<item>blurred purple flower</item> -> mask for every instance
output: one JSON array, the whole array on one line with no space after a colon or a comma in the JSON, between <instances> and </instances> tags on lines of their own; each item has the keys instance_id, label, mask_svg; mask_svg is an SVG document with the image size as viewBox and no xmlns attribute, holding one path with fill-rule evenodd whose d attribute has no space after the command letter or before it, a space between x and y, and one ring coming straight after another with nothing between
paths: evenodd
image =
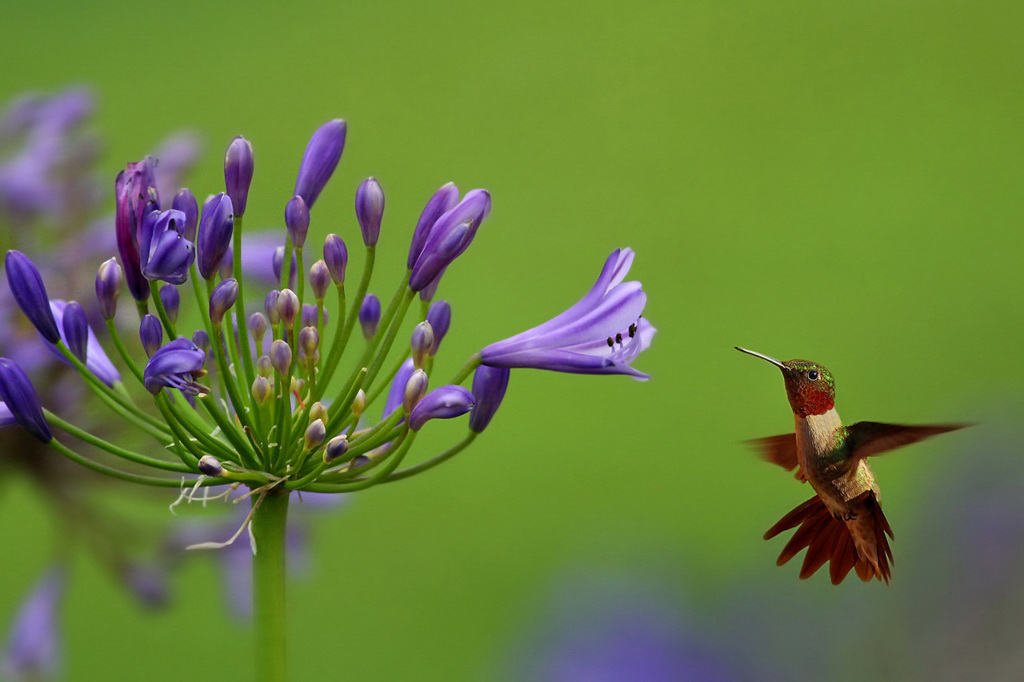
<instances>
[{"instance_id":1,"label":"blurred purple flower","mask_svg":"<svg viewBox=\"0 0 1024 682\"><path fill-rule=\"evenodd\" d=\"M66 579L63 569L54 567L44 573L26 599L14 620L8 642L4 668L9 674L30 679L52 675L59 666L60 648L58 629L58 609L64 590Z\"/></svg>"}]
</instances>

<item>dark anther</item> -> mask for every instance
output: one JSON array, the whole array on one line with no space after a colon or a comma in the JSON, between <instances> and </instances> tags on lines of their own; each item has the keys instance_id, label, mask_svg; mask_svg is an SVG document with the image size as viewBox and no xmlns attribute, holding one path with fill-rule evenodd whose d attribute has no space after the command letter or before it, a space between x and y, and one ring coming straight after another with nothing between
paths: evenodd
<instances>
[{"instance_id":1,"label":"dark anther","mask_svg":"<svg viewBox=\"0 0 1024 682\"><path fill-rule=\"evenodd\" d=\"M630 325L628 331L630 339L631 338L633 338L637 330L637 327L635 323Z\"/></svg>"},{"instance_id":2,"label":"dark anther","mask_svg":"<svg viewBox=\"0 0 1024 682\"><path fill-rule=\"evenodd\" d=\"M616 342L617 343L621 345L622 341L622 335L617 333L615 338Z\"/></svg>"},{"instance_id":3,"label":"dark anther","mask_svg":"<svg viewBox=\"0 0 1024 682\"><path fill-rule=\"evenodd\" d=\"M607 343L609 347L613 347L614 345L613 339L610 337L607 338Z\"/></svg>"}]
</instances>

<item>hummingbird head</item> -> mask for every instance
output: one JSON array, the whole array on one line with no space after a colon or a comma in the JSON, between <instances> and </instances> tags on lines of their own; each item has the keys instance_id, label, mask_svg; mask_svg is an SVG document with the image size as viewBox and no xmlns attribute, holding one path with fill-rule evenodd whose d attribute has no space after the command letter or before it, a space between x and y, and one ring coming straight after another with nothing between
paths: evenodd
<instances>
[{"instance_id":1,"label":"hummingbird head","mask_svg":"<svg viewBox=\"0 0 1024 682\"><path fill-rule=\"evenodd\" d=\"M823 414L834 407L835 385L834 379L829 371L820 364L800 359L783 362L771 357L742 348L736 347L740 351L763 359L780 368L783 374L788 398L794 414L804 417Z\"/></svg>"}]
</instances>

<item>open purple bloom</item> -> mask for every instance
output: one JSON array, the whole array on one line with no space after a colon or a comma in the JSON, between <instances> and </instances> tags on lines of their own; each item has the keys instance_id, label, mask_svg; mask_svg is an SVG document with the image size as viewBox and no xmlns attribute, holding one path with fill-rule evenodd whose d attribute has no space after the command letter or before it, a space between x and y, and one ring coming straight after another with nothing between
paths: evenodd
<instances>
[{"instance_id":1,"label":"open purple bloom","mask_svg":"<svg viewBox=\"0 0 1024 682\"><path fill-rule=\"evenodd\" d=\"M195 247L186 235L187 215L181 211L172 209L165 211L155 211L147 215L140 233L139 244L142 274L149 281L163 281L173 284L182 284L187 280L189 269L195 257Z\"/></svg>"},{"instance_id":2,"label":"open purple bloom","mask_svg":"<svg viewBox=\"0 0 1024 682\"><path fill-rule=\"evenodd\" d=\"M32 590L16 615L8 642L4 668L6 673L27 679L45 678L54 672L59 663L58 606L63 594L65 582L64 571L55 568L46 572Z\"/></svg>"},{"instance_id":3,"label":"open purple bloom","mask_svg":"<svg viewBox=\"0 0 1024 682\"><path fill-rule=\"evenodd\" d=\"M419 257L433 226L440 216L452 209L459 201L459 190L454 184L449 182L438 189L425 206L418 221L411 241L407 264L407 268L411 270Z\"/></svg>"},{"instance_id":4,"label":"open purple bloom","mask_svg":"<svg viewBox=\"0 0 1024 682\"><path fill-rule=\"evenodd\" d=\"M27 430L30 434L44 443L52 441L52 434L45 418L35 389L24 372L17 364L6 358L0 358L0 397L18 424Z\"/></svg>"},{"instance_id":5,"label":"open purple bloom","mask_svg":"<svg viewBox=\"0 0 1024 682\"><path fill-rule=\"evenodd\" d=\"M490 212L491 204L490 194L486 190L476 189L469 191L457 205L439 217L431 227L422 249L413 266L409 285L412 290L418 292L434 282L451 263L468 248L482 222Z\"/></svg>"},{"instance_id":6,"label":"open purple bloom","mask_svg":"<svg viewBox=\"0 0 1024 682\"><path fill-rule=\"evenodd\" d=\"M135 299L141 301L147 300L150 294L148 282L142 274L139 244L140 231L147 214L159 208L155 185L155 160L151 157L147 157L141 161L128 164L127 169L118 175L115 182L116 209L115 222L117 244L129 289Z\"/></svg>"},{"instance_id":7,"label":"open purple bloom","mask_svg":"<svg viewBox=\"0 0 1024 682\"><path fill-rule=\"evenodd\" d=\"M203 369L206 359L206 354L187 338L178 338L166 344L151 357L144 370L144 386L150 393L157 394L164 388L177 388L185 394L194 396L209 392L207 388L195 382L193 375Z\"/></svg>"},{"instance_id":8,"label":"open purple bloom","mask_svg":"<svg viewBox=\"0 0 1024 682\"><path fill-rule=\"evenodd\" d=\"M649 346L656 330L641 315L647 300L639 281L623 282L634 257L633 250L626 248L614 252L609 256L595 285L579 302L561 314L539 326L484 348L480 354L482 364L493 367L545 369L555 371L584 374L627 374L643 381L650 377L629 366L633 359Z\"/></svg>"},{"instance_id":9,"label":"open purple bloom","mask_svg":"<svg viewBox=\"0 0 1024 682\"><path fill-rule=\"evenodd\" d=\"M103 382L109 386L122 380L119 372L110 360L92 329L88 327L87 332L86 368ZM67 303L59 299L50 300L50 308L61 331L61 338L70 346L63 330L63 318ZM67 359L57 349L53 344L46 344L55 357L68 365Z\"/></svg>"},{"instance_id":10,"label":"open purple bloom","mask_svg":"<svg viewBox=\"0 0 1024 682\"><path fill-rule=\"evenodd\" d=\"M11 292L20 309L46 340L56 344L60 339L59 326L51 313L47 293L38 269L26 255L16 250L7 251L5 263L7 277Z\"/></svg>"},{"instance_id":11,"label":"open purple bloom","mask_svg":"<svg viewBox=\"0 0 1024 682\"><path fill-rule=\"evenodd\" d=\"M446 385L433 390L425 396L412 408L409 419L410 430L417 431L428 421L434 419L448 419L460 416L468 412L473 408L474 402L472 393L463 387L455 385Z\"/></svg>"},{"instance_id":12,"label":"open purple bloom","mask_svg":"<svg viewBox=\"0 0 1024 682\"><path fill-rule=\"evenodd\" d=\"M344 146L347 128L346 122L341 119L335 119L324 124L314 133L308 144L301 162L293 195L301 196L311 211L319 195L332 175L340 160Z\"/></svg>"}]
</instances>

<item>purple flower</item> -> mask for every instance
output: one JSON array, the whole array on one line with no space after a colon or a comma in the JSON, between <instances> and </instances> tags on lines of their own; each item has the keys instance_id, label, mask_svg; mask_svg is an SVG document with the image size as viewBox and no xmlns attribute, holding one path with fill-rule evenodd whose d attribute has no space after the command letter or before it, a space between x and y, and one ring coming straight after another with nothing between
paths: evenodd
<instances>
[{"instance_id":1,"label":"purple flower","mask_svg":"<svg viewBox=\"0 0 1024 682\"><path fill-rule=\"evenodd\" d=\"M185 212L171 209L166 211L154 211L147 215L140 234L139 245L142 275L149 281L163 281L173 284L182 284L187 280L189 268L195 257L195 247L185 235L187 219Z\"/></svg>"},{"instance_id":2,"label":"purple flower","mask_svg":"<svg viewBox=\"0 0 1024 682\"><path fill-rule=\"evenodd\" d=\"M204 368L207 355L188 338L178 338L166 344L151 357L144 370L144 386L150 393L157 394L164 388L176 388L186 395L196 396L208 392L207 388L196 383L193 376Z\"/></svg>"},{"instance_id":3,"label":"purple flower","mask_svg":"<svg viewBox=\"0 0 1024 682\"><path fill-rule=\"evenodd\" d=\"M236 215L240 217L244 215L249 190L254 171L254 162L252 146L243 136L236 136L230 144L226 153L224 171L227 194L231 199Z\"/></svg>"},{"instance_id":4,"label":"purple flower","mask_svg":"<svg viewBox=\"0 0 1024 682\"><path fill-rule=\"evenodd\" d=\"M422 249L413 266L409 285L412 290L418 292L434 282L439 275L460 255L466 250L473 239L479 226L489 213L491 204L490 195L486 190L476 189L469 191L457 205L439 217L431 227Z\"/></svg>"},{"instance_id":5,"label":"purple flower","mask_svg":"<svg viewBox=\"0 0 1024 682\"><path fill-rule=\"evenodd\" d=\"M159 208L155 185L155 160L151 157L147 157L141 161L128 164L127 169L118 174L115 183L115 192L117 208L115 219L115 229L118 248L130 292L136 300L143 301L148 299L150 292L148 282L142 274L139 246L140 231L147 214Z\"/></svg>"},{"instance_id":6,"label":"purple flower","mask_svg":"<svg viewBox=\"0 0 1024 682\"><path fill-rule=\"evenodd\" d=\"M406 387L410 378L416 369L411 357L403 363L393 379L389 389L382 415L382 419L386 419L398 407L402 406Z\"/></svg>"},{"instance_id":7,"label":"purple flower","mask_svg":"<svg viewBox=\"0 0 1024 682\"><path fill-rule=\"evenodd\" d=\"M209 308L209 312L211 320L215 326L220 325L226 312L233 306L237 299L239 291L239 287L237 281L232 278L223 280L215 286L210 297Z\"/></svg>"},{"instance_id":8,"label":"purple flower","mask_svg":"<svg viewBox=\"0 0 1024 682\"><path fill-rule=\"evenodd\" d=\"M203 207L198 230L198 267L200 275L205 279L213 278L231 243L234 223L231 199L223 192L206 199Z\"/></svg>"},{"instance_id":9,"label":"purple flower","mask_svg":"<svg viewBox=\"0 0 1024 682\"><path fill-rule=\"evenodd\" d=\"M76 358L83 362L87 362L88 336L89 329L84 308L78 303L73 301L66 304L63 311L61 326L62 335L69 349Z\"/></svg>"},{"instance_id":10,"label":"purple flower","mask_svg":"<svg viewBox=\"0 0 1024 682\"><path fill-rule=\"evenodd\" d=\"M91 327L87 331L87 358L85 363L88 370L103 382L109 386L121 380L121 376L105 352ZM64 300L54 299L49 304L52 313L61 329L61 337L68 345L68 339L64 338L63 323L63 317L68 304ZM65 364L69 364L67 358L57 350L53 344L47 343L49 350L60 360Z\"/></svg>"},{"instance_id":11,"label":"purple flower","mask_svg":"<svg viewBox=\"0 0 1024 682\"><path fill-rule=\"evenodd\" d=\"M59 663L58 608L65 587L65 575L61 569L52 568L43 575L26 599L15 618L8 643L5 665L6 671L10 674L29 679L41 678L54 673Z\"/></svg>"},{"instance_id":12,"label":"purple flower","mask_svg":"<svg viewBox=\"0 0 1024 682\"><path fill-rule=\"evenodd\" d=\"M433 330L434 338L430 354L435 356L438 351L441 342L446 335L450 327L451 319L451 305L446 301L440 300L433 303L430 307L425 320L429 322Z\"/></svg>"},{"instance_id":13,"label":"purple flower","mask_svg":"<svg viewBox=\"0 0 1024 682\"><path fill-rule=\"evenodd\" d=\"M378 181L371 177L363 181L357 189L355 204L356 215L361 228L364 244L369 247L377 245L385 204L385 199L383 191Z\"/></svg>"},{"instance_id":14,"label":"purple flower","mask_svg":"<svg viewBox=\"0 0 1024 682\"><path fill-rule=\"evenodd\" d=\"M160 320L152 314L145 314L141 320L139 333L142 346L148 357L152 357L161 347L163 343L163 329Z\"/></svg>"},{"instance_id":15,"label":"purple flower","mask_svg":"<svg viewBox=\"0 0 1024 682\"><path fill-rule=\"evenodd\" d=\"M362 328L365 339L372 339L376 333L381 315L381 305L379 299L372 293L366 295L361 305L358 316L360 324Z\"/></svg>"},{"instance_id":16,"label":"purple flower","mask_svg":"<svg viewBox=\"0 0 1024 682\"><path fill-rule=\"evenodd\" d=\"M348 258L347 248L343 240L337 234L330 234L326 237L323 251L324 261L335 284L342 284L344 281Z\"/></svg>"},{"instance_id":17,"label":"purple flower","mask_svg":"<svg viewBox=\"0 0 1024 682\"><path fill-rule=\"evenodd\" d=\"M510 375L510 370L506 368L496 368L481 366L475 370L472 393L475 403L469 422L469 427L473 432L480 433L484 431L500 406L506 391Z\"/></svg>"},{"instance_id":18,"label":"purple flower","mask_svg":"<svg viewBox=\"0 0 1024 682\"><path fill-rule=\"evenodd\" d=\"M409 418L409 426L411 430L418 431L428 421L434 419L448 419L460 416L471 410L474 404L473 394L463 387L454 385L446 385L432 391L424 397L412 408Z\"/></svg>"},{"instance_id":19,"label":"purple flower","mask_svg":"<svg viewBox=\"0 0 1024 682\"><path fill-rule=\"evenodd\" d=\"M56 344L60 339L58 326L50 310L48 295L38 270L30 259L19 251L12 250L7 252L5 263L7 277L11 292L20 309L46 340Z\"/></svg>"},{"instance_id":20,"label":"purple flower","mask_svg":"<svg viewBox=\"0 0 1024 682\"><path fill-rule=\"evenodd\" d=\"M120 266L115 259L111 258L100 265L95 282L95 291L102 315L107 321L115 317L122 272Z\"/></svg>"},{"instance_id":21,"label":"purple flower","mask_svg":"<svg viewBox=\"0 0 1024 682\"><path fill-rule=\"evenodd\" d=\"M306 239L310 222L310 218L309 209L302 196L296 195L287 203L285 211L285 224L293 243L296 248L303 247Z\"/></svg>"},{"instance_id":22,"label":"purple flower","mask_svg":"<svg viewBox=\"0 0 1024 682\"><path fill-rule=\"evenodd\" d=\"M626 248L611 253L594 287L575 305L542 325L486 347L480 353L482 364L493 367L522 367L583 374L627 374L643 381L650 377L629 366L634 358L649 346L656 330L641 315L647 299L638 281L622 282L633 261L634 252Z\"/></svg>"},{"instance_id":23,"label":"purple flower","mask_svg":"<svg viewBox=\"0 0 1024 682\"><path fill-rule=\"evenodd\" d=\"M180 305L180 295L176 286L172 284L166 284L160 288L159 293L160 300L168 317L172 324L177 322Z\"/></svg>"},{"instance_id":24,"label":"purple flower","mask_svg":"<svg viewBox=\"0 0 1024 682\"><path fill-rule=\"evenodd\" d=\"M0 358L0 398L19 425L26 429L31 435L45 443L51 442L52 435L42 411L38 396L31 382L19 366L6 358Z\"/></svg>"},{"instance_id":25,"label":"purple flower","mask_svg":"<svg viewBox=\"0 0 1024 682\"><path fill-rule=\"evenodd\" d=\"M178 191L174 197L172 204L172 209L183 212L185 216L185 225L184 234L185 238L191 242L195 242L197 226L199 215L199 209L197 201L191 190L186 188Z\"/></svg>"},{"instance_id":26,"label":"purple flower","mask_svg":"<svg viewBox=\"0 0 1024 682\"><path fill-rule=\"evenodd\" d=\"M344 120L336 119L323 124L312 136L302 158L293 195L301 196L311 211L318 197L340 161L345 141L347 127Z\"/></svg>"},{"instance_id":27,"label":"purple flower","mask_svg":"<svg viewBox=\"0 0 1024 682\"><path fill-rule=\"evenodd\" d=\"M437 190L426 205L417 223L411 243L407 263L407 269L412 269L420 255L433 226L440 216L455 207L459 200L459 190L453 183L447 183Z\"/></svg>"}]
</instances>

